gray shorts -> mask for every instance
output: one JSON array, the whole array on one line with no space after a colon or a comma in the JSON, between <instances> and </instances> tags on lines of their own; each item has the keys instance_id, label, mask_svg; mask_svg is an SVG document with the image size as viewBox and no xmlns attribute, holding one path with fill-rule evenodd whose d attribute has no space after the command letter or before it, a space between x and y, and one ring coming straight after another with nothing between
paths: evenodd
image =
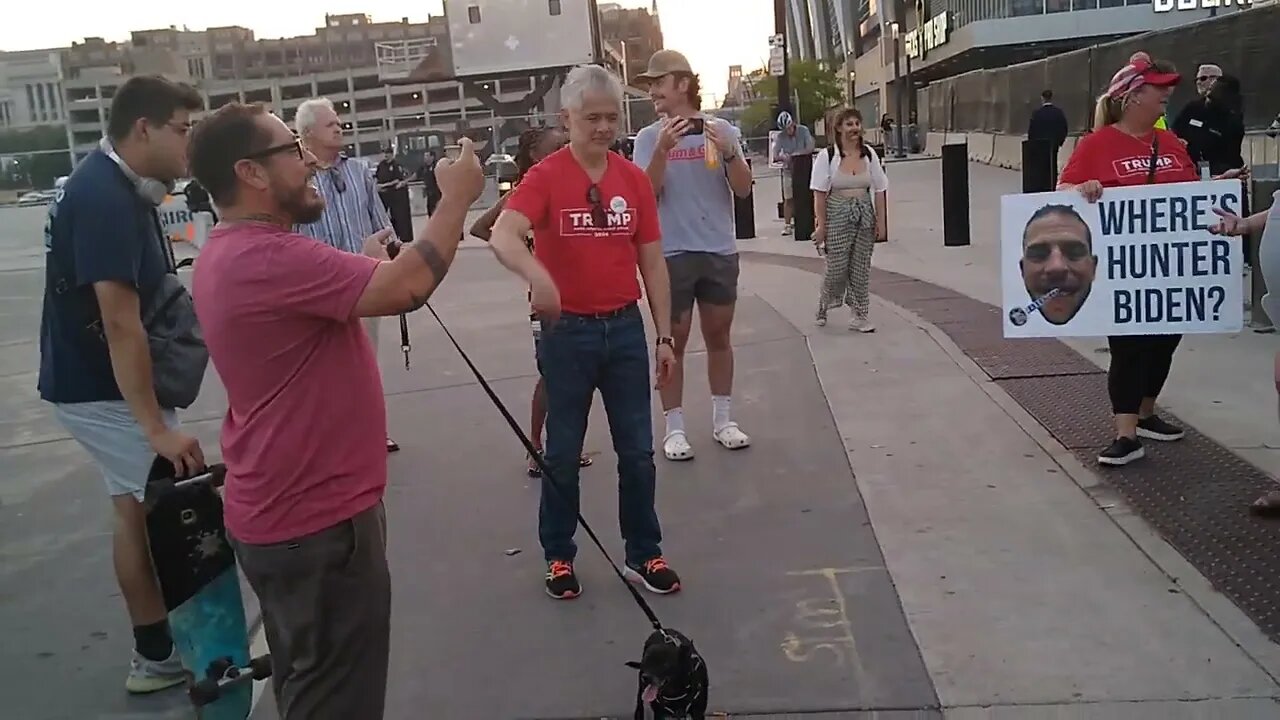
<instances>
[{"instance_id":1,"label":"gray shorts","mask_svg":"<svg viewBox=\"0 0 1280 720\"><path fill-rule=\"evenodd\" d=\"M230 538L242 570L259 599L272 663L272 688L280 720L379 720L383 718L389 659L391 599L391 581L386 555L386 522L384 506L381 502L346 521L304 537L267 545L246 544Z\"/></svg>"},{"instance_id":2,"label":"gray shorts","mask_svg":"<svg viewBox=\"0 0 1280 720\"><path fill-rule=\"evenodd\" d=\"M739 273L739 257L737 253L726 255L702 252L684 252L666 258L670 282L673 320L690 311L695 301L712 305L731 305L736 302Z\"/></svg>"},{"instance_id":3,"label":"gray shorts","mask_svg":"<svg viewBox=\"0 0 1280 720\"><path fill-rule=\"evenodd\" d=\"M793 182L793 173L789 168L782 171L782 197L785 202L793 199L794 189Z\"/></svg>"},{"instance_id":4,"label":"gray shorts","mask_svg":"<svg viewBox=\"0 0 1280 720\"><path fill-rule=\"evenodd\" d=\"M141 427L134 418L125 401L100 401L94 402L55 405L55 418L92 457L100 469L110 496L133 495L139 502L144 499L146 481L156 456ZM165 424L172 428L180 427L176 415L172 410L163 410L162 414Z\"/></svg>"}]
</instances>

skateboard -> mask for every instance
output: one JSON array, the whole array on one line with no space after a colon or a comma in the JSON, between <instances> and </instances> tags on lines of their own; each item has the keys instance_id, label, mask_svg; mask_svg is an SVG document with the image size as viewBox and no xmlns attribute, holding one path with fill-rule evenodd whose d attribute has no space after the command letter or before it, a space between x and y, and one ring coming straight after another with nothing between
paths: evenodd
<instances>
[{"instance_id":1,"label":"skateboard","mask_svg":"<svg viewBox=\"0 0 1280 720\"><path fill-rule=\"evenodd\" d=\"M186 671L188 696L195 707L197 720L246 720L252 708L253 681L271 677L270 655L250 659L248 629L234 551L228 542L223 520L223 504L218 489L225 479L225 465L212 465L203 473L187 478L176 478L171 462L157 456L148 478L145 496L150 552L168 614L171 634Z\"/></svg>"}]
</instances>

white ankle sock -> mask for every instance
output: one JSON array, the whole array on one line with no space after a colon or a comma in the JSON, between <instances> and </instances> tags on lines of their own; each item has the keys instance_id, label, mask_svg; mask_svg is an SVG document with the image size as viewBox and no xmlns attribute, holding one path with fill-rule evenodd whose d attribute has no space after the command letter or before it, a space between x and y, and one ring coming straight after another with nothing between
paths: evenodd
<instances>
[{"instance_id":1,"label":"white ankle sock","mask_svg":"<svg viewBox=\"0 0 1280 720\"><path fill-rule=\"evenodd\" d=\"M713 411L713 430L718 431L731 422L730 416L731 396L716 396L712 395Z\"/></svg>"},{"instance_id":2,"label":"white ankle sock","mask_svg":"<svg viewBox=\"0 0 1280 720\"><path fill-rule=\"evenodd\" d=\"M665 412L666 426L666 431L668 435L674 431L685 431L683 412L682 408L678 407Z\"/></svg>"}]
</instances>

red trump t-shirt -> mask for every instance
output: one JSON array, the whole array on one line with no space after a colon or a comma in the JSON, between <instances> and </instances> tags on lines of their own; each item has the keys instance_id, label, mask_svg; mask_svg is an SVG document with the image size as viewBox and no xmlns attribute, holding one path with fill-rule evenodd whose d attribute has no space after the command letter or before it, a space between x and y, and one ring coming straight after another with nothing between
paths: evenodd
<instances>
[{"instance_id":1,"label":"red trump t-shirt","mask_svg":"<svg viewBox=\"0 0 1280 720\"><path fill-rule=\"evenodd\" d=\"M595 185L566 146L536 164L513 191L505 207L529 218L534 234L534 254L547 269L560 293L564 312L590 314L614 311L640 299L641 291L637 274L638 246L659 241L661 236L656 199L649 178L637 165L614 153L608 153L606 170L599 183Z\"/></svg>"},{"instance_id":2,"label":"red trump t-shirt","mask_svg":"<svg viewBox=\"0 0 1280 720\"><path fill-rule=\"evenodd\" d=\"M1155 163L1156 171L1153 183L1193 182L1199 179L1198 171L1181 140L1170 130L1154 129L1152 134L1141 137L1132 136L1112 126L1104 126L1081 138L1071 155L1061 174L1060 183L1078 185L1091 180L1097 180L1105 187L1120 187L1147 184L1153 155L1153 138L1155 143Z\"/></svg>"}]
</instances>

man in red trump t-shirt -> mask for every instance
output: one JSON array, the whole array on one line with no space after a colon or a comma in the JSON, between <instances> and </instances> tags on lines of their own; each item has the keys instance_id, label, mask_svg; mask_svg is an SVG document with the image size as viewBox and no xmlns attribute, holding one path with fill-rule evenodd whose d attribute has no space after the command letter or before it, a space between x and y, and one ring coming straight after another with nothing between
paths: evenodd
<instances>
[{"instance_id":1,"label":"man in red trump t-shirt","mask_svg":"<svg viewBox=\"0 0 1280 720\"><path fill-rule=\"evenodd\" d=\"M547 564L546 592L557 600L577 597L582 590L573 567L579 498L579 460L593 395L600 390L618 458L620 530L625 542L625 574L651 591L666 594L680 589L680 580L661 555L661 528L656 514L649 348L638 302L642 294L636 271L642 275L658 337L654 347L659 387L669 379L675 361L670 329L670 293L655 197L647 176L634 164L610 150L617 134L622 107L622 84L604 68L595 65L576 68L566 77L562 92L563 117L569 130L569 145L535 164L511 195L492 232L491 246L502 263L530 284L533 305L543 324L538 347L547 389L546 460L552 477L543 476L538 531ZM530 230L534 235L534 257L523 241Z\"/></svg>"}]
</instances>

